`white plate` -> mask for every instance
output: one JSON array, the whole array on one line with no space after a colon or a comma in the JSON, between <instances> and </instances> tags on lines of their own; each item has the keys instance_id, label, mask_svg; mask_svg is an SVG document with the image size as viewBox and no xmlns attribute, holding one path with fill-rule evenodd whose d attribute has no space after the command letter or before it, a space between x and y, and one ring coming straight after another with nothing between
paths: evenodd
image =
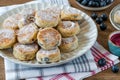
<instances>
[{"instance_id":1,"label":"white plate","mask_svg":"<svg viewBox=\"0 0 120 80\"><path fill-rule=\"evenodd\" d=\"M119 4L113 8L110 13L109 17L110 21L114 28L117 28L115 29L120 30L120 24L115 23L114 20L114 15L117 10L120 10L120 4Z\"/></svg>"},{"instance_id":2,"label":"white plate","mask_svg":"<svg viewBox=\"0 0 120 80\"><path fill-rule=\"evenodd\" d=\"M97 37L97 29L96 25L92 19L86 14L83 12L79 10L78 10L82 16L83 18L83 19L80 23L81 31L77 36L79 40L79 45L77 49L71 52L67 53L64 55L62 55L62 60L59 62L47 64L43 64L37 63L37 61L36 60L30 61L20 61L14 58L13 54L12 56L12 51L11 49L7 50L1 50L0 53L1 56L15 63L16 63L29 66L36 67L47 67L54 66L62 64L69 62L74 59L84 54L85 54L86 51L90 49L95 42ZM5 19L9 16L13 14L19 13L23 8L34 8L38 10L39 9L45 9L47 7L55 6L61 8L61 9L63 8L72 9L72 7L65 6L61 5L58 6L54 4L55 5L47 4L36 3L32 4L26 4L24 5L11 10L0 16L0 26L4 20ZM73 9L75 9L74 7Z\"/></svg>"},{"instance_id":3,"label":"white plate","mask_svg":"<svg viewBox=\"0 0 120 80\"><path fill-rule=\"evenodd\" d=\"M80 3L76 1L77 4L81 7L87 10L94 11L99 11L104 10L111 6L113 3L113 2L110 4L106 6L102 7L94 8L96 7L88 7L80 4ZM111 0L113 1L115 0Z\"/></svg>"}]
</instances>

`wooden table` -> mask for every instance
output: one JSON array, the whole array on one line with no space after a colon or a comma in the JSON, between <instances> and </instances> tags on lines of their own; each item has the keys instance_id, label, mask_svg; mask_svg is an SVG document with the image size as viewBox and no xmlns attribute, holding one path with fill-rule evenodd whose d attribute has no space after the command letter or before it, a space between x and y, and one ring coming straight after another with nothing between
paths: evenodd
<instances>
[{"instance_id":1,"label":"wooden table","mask_svg":"<svg viewBox=\"0 0 120 80\"><path fill-rule=\"evenodd\" d=\"M107 70L101 72L93 76L89 77L83 80L120 80L120 70L119 73L116 74L112 73L111 69L107 69ZM107 30L103 31L102 32L97 24L98 28L98 36L99 34L97 41L107 49L108 49L107 41L108 35L112 32L116 30L112 27L112 26L109 20L109 19L105 22L107 25ZM25 2L32 1L30 0L0 0L0 6L8 5L17 4L24 3ZM4 63L4 62L3 58L0 58L0 80L5 80ZM103 11L97 12L100 16L101 13L105 13L109 15L109 14L113 7L120 3L120 0L115 0L115 1L111 7ZM88 11L83 9L76 4L75 1L76 0L69 0L72 6L79 9L83 11L89 15L91 15L92 11ZM120 68L120 64L118 64L119 66Z\"/></svg>"}]
</instances>

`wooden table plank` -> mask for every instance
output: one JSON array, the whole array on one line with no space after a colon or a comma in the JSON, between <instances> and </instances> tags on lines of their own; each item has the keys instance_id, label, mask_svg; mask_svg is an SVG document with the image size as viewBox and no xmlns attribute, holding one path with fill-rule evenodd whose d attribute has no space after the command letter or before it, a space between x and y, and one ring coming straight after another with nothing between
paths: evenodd
<instances>
[{"instance_id":1,"label":"wooden table plank","mask_svg":"<svg viewBox=\"0 0 120 80\"><path fill-rule=\"evenodd\" d=\"M4 62L3 58L0 57L0 80L5 80L5 73L4 66Z\"/></svg>"},{"instance_id":2,"label":"wooden table plank","mask_svg":"<svg viewBox=\"0 0 120 80\"><path fill-rule=\"evenodd\" d=\"M106 70L95 75L85 79L86 80L120 80L120 75L119 77L120 73L120 72L116 74L112 73L111 69L107 69L109 70ZM112 32L116 30L112 27L112 26L109 20L108 20L104 23L106 23L108 27L107 26L107 30L103 31L102 32L97 24L98 28L98 36L99 34L97 41L101 44L107 49L108 49L107 40L108 35ZM32 0L0 0L0 6L10 5L15 4L19 4L30 1ZM4 62L3 58L0 57L0 80L5 80L4 63ZM120 4L120 0L115 0L114 4L109 8L105 10L98 12L96 12L100 15L102 13L107 13L109 16L110 10L111 12L112 8L118 4ZM76 0L69 0L72 6L79 9L83 11L89 15L91 15L92 11L88 11L83 9L76 4L75 1ZM120 64L118 64L119 65L120 67Z\"/></svg>"},{"instance_id":3,"label":"wooden table plank","mask_svg":"<svg viewBox=\"0 0 120 80\"><path fill-rule=\"evenodd\" d=\"M0 6L4 6L8 5L19 4L31 1L33 0L0 0Z\"/></svg>"}]
</instances>

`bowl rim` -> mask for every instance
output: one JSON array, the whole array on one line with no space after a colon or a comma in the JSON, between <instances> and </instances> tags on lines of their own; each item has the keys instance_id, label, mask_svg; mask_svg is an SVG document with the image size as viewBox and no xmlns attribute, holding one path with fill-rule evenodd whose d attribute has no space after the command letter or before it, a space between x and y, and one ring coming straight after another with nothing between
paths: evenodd
<instances>
[{"instance_id":1,"label":"bowl rim","mask_svg":"<svg viewBox=\"0 0 120 80\"><path fill-rule=\"evenodd\" d=\"M113 32L109 34L108 39L108 41L112 43L114 45L112 46L120 47L120 46L115 44L111 41L111 37L115 35L116 34L120 34L120 31L113 31Z\"/></svg>"},{"instance_id":2,"label":"bowl rim","mask_svg":"<svg viewBox=\"0 0 120 80\"><path fill-rule=\"evenodd\" d=\"M117 23L114 22L112 18L112 14L113 14L115 9L120 6L120 4L119 4L115 6L111 11L109 15L109 18L112 25L115 29L120 30L120 28L115 25Z\"/></svg>"},{"instance_id":3,"label":"bowl rim","mask_svg":"<svg viewBox=\"0 0 120 80\"><path fill-rule=\"evenodd\" d=\"M105 6L101 7L91 7L85 6L81 4L76 0L74 1L81 7L87 10L91 10L98 11L103 10L111 6L115 1L116 0L113 0L113 2Z\"/></svg>"}]
</instances>

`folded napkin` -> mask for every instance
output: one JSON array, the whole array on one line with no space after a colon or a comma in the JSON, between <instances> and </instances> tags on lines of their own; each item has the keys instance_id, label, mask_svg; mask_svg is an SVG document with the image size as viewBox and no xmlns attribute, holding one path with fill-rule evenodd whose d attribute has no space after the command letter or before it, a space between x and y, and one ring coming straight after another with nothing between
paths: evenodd
<instances>
[{"instance_id":1,"label":"folded napkin","mask_svg":"<svg viewBox=\"0 0 120 80\"><path fill-rule=\"evenodd\" d=\"M96 42L93 47L82 56L74 60L73 61L66 64L65 64L58 66L46 68L42 68L30 67L25 66L13 63L9 61L5 60L5 68L6 76L6 80L15 80L19 79L36 80L77 80L85 78L89 76L91 76L103 70L107 69L113 65L118 63L119 62L118 57L115 56L111 54L106 50L99 44ZM102 58L106 59L107 63L108 64L103 67L101 67L97 66L97 63L100 58Z\"/></svg>"},{"instance_id":2,"label":"folded napkin","mask_svg":"<svg viewBox=\"0 0 120 80\"><path fill-rule=\"evenodd\" d=\"M66 64L65 64L58 66L46 68L32 67L25 66L13 63L7 60L5 60L5 70L6 80L17 80L21 79L32 80L80 80L89 76L91 76L101 71L106 69L119 62L118 57L115 56L111 54L107 51L101 46L96 42L93 47L82 56ZM48 2L53 4L55 3L59 5L63 4L64 5L68 5L69 7L69 3L68 0L40 0L38 1L34 1L27 3L26 4L34 3L39 2L43 2L41 3ZM101 68L97 66L97 61L101 58L105 58L107 62L107 65ZM20 5L15 5L11 6L3 7L0 8L0 14L2 14L8 10L15 8L16 6L20 6L25 4L22 4Z\"/></svg>"}]
</instances>

